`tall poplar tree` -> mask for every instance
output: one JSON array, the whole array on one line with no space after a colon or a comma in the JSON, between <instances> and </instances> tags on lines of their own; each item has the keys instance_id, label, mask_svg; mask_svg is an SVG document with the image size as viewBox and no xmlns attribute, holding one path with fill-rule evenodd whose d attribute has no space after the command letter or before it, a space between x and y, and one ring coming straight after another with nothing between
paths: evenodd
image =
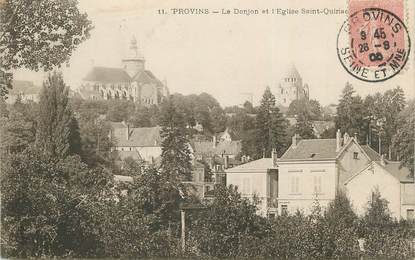
<instances>
[{"instance_id":1,"label":"tall poplar tree","mask_svg":"<svg viewBox=\"0 0 415 260\"><path fill-rule=\"evenodd\" d=\"M36 139L36 145L44 152L57 159L62 159L69 155L81 152L80 151L80 140L79 127L69 103L68 92L69 88L64 83L62 74L59 72L54 72L49 74L48 78L44 83L40 98L39 117Z\"/></svg>"},{"instance_id":2,"label":"tall poplar tree","mask_svg":"<svg viewBox=\"0 0 415 260\"><path fill-rule=\"evenodd\" d=\"M257 132L256 136L257 152L256 157L259 158L264 156L270 158L272 149L276 148L280 155L285 148L287 135L286 132L288 125L286 121L276 105L275 96L271 92L270 88L268 86L264 93L258 110L258 114L256 120L256 124Z\"/></svg>"}]
</instances>

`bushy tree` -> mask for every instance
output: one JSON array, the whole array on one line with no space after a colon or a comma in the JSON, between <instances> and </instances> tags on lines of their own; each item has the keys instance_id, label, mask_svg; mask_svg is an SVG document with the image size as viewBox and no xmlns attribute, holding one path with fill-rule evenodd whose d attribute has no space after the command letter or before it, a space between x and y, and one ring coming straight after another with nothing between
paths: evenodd
<instances>
[{"instance_id":1,"label":"bushy tree","mask_svg":"<svg viewBox=\"0 0 415 260\"><path fill-rule=\"evenodd\" d=\"M405 259L411 256L411 241L414 237L413 228L404 221L400 222L392 218L391 213L388 207L388 201L381 197L380 191L376 190L372 193L372 197L367 206L366 212L361 220L360 229L360 235L364 240L364 253L370 257L383 257L397 259Z\"/></svg>"},{"instance_id":2,"label":"bushy tree","mask_svg":"<svg viewBox=\"0 0 415 260\"><path fill-rule=\"evenodd\" d=\"M324 226L325 224L324 245L325 257L332 258L352 258L357 257L359 253L358 234L358 216L353 212L351 204L347 196L343 191L339 191L336 195L334 200L330 202L324 214Z\"/></svg>"},{"instance_id":3,"label":"bushy tree","mask_svg":"<svg viewBox=\"0 0 415 260\"><path fill-rule=\"evenodd\" d=\"M248 245L248 241L252 239L265 237L266 231L263 224L262 218L256 215L256 207L254 203L246 199L242 198L240 194L235 187L228 187L220 185L214 191L214 199L207 210L202 211L192 219L192 225L188 236L201 255L207 255L215 257L236 257L248 254L249 249L244 247ZM255 253L251 251L249 254Z\"/></svg>"},{"instance_id":4,"label":"bushy tree","mask_svg":"<svg viewBox=\"0 0 415 260\"><path fill-rule=\"evenodd\" d=\"M34 103L23 103L20 97L18 97L15 103L10 107L10 111L7 111L7 117L2 117L2 129L1 142L2 148L5 152L12 153L21 152L34 142L36 133L36 124L37 126L36 117L37 105Z\"/></svg>"},{"instance_id":5,"label":"bushy tree","mask_svg":"<svg viewBox=\"0 0 415 260\"><path fill-rule=\"evenodd\" d=\"M111 196L111 179L108 173L98 170L90 170L75 157L68 157L63 160L57 161L33 148L29 148L21 153L8 155L7 159L1 164L1 185L2 237L6 238L6 249L1 251L3 256L27 257L77 256L99 256L102 248L99 238L102 230L99 225L102 220L102 206Z\"/></svg>"},{"instance_id":6,"label":"bushy tree","mask_svg":"<svg viewBox=\"0 0 415 260\"><path fill-rule=\"evenodd\" d=\"M41 150L56 159L61 159L73 154L79 154L81 149L80 144L79 125L73 114L73 112L70 106L68 96L68 88L65 84L61 73L57 72L49 74L48 78L44 83L40 97L40 101L38 126L36 136L36 144Z\"/></svg>"},{"instance_id":7,"label":"bushy tree","mask_svg":"<svg viewBox=\"0 0 415 260\"><path fill-rule=\"evenodd\" d=\"M92 26L85 13L81 13L78 9L76 0L64 0L60 1L44 0L5 0L0 3L0 72L6 72L18 68L26 68L32 70L37 70L42 69L49 70L56 66L68 61L71 54L81 42L88 38ZM7 73L2 79L7 78L6 84L0 84L0 96L7 94L7 86L11 87L11 73Z\"/></svg>"},{"instance_id":8,"label":"bushy tree","mask_svg":"<svg viewBox=\"0 0 415 260\"><path fill-rule=\"evenodd\" d=\"M356 133L361 142L366 142L366 132L367 130L365 126L365 110L362 99L359 95L355 95L355 91L351 84L347 83L343 91L337 107L337 114L335 119L336 129L340 129L342 133L348 132L352 137Z\"/></svg>"}]
</instances>

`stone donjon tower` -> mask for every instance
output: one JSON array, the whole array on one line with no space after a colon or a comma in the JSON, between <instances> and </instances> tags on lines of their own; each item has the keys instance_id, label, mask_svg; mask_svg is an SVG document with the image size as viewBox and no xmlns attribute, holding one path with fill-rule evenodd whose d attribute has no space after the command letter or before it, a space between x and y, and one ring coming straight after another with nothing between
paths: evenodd
<instances>
[{"instance_id":1,"label":"stone donjon tower","mask_svg":"<svg viewBox=\"0 0 415 260\"><path fill-rule=\"evenodd\" d=\"M294 65L292 65L282 79L278 85L274 90L274 94L276 98L277 105L285 107L289 107L292 101L297 100L304 99L309 99L309 88L307 84L303 85L303 81L301 76L298 71Z\"/></svg>"}]
</instances>

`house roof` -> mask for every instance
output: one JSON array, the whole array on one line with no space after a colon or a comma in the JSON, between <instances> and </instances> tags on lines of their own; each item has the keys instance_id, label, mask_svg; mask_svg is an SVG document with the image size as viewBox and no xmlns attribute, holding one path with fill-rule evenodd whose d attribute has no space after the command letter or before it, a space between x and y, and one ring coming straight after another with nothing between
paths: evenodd
<instances>
[{"instance_id":1,"label":"house roof","mask_svg":"<svg viewBox=\"0 0 415 260\"><path fill-rule=\"evenodd\" d=\"M291 145L287 151L282 155L279 161L290 160L309 160L313 161L314 160L331 159L335 159L337 155L336 148L336 139L308 139L304 140L300 140L295 148Z\"/></svg>"},{"instance_id":2,"label":"house roof","mask_svg":"<svg viewBox=\"0 0 415 260\"><path fill-rule=\"evenodd\" d=\"M400 162L394 162L385 160L385 165L383 165L379 162L375 162L385 169L392 175L396 178L401 182L410 182L410 183L414 182L414 177L411 176L411 173L409 168L403 166L402 167Z\"/></svg>"},{"instance_id":3,"label":"house roof","mask_svg":"<svg viewBox=\"0 0 415 260\"><path fill-rule=\"evenodd\" d=\"M372 161L380 161L381 159L381 158L380 154L373 150L370 146L366 145L361 145L361 146L364 151Z\"/></svg>"},{"instance_id":4,"label":"house roof","mask_svg":"<svg viewBox=\"0 0 415 260\"><path fill-rule=\"evenodd\" d=\"M213 142L209 141L193 141L192 144L193 149L196 154L208 155L209 156L225 154L226 155L236 155L240 153L242 148L242 146L241 141L222 141L217 143L215 147L214 148Z\"/></svg>"},{"instance_id":5,"label":"house roof","mask_svg":"<svg viewBox=\"0 0 415 260\"><path fill-rule=\"evenodd\" d=\"M39 86L33 85L35 84L31 81L15 80L13 80L12 83L13 88L9 90L9 94L11 95L26 94L24 95L33 94L39 94L41 90L41 87Z\"/></svg>"},{"instance_id":6,"label":"house roof","mask_svg":"<svg viewBox=\"0 0 415 260\"><path fill-rule=\"evenodd\" d=\"M92 69L87 75L84 79L84 80L89 81L106 82L110 83L121 82L130 82L131 80L130 76L124 70L120 68L98 67L93 67Z\"/></svg>"},{"instance_id":7,"label":"house roof","mask_svg":"<svg viewBox=\"0 0 415 260\"><path fill-rule=\"evenodd\" d=\"M160 127L156 127L134 128L129 128L129 137L127 140L127 127L122 128L117 128L113 129L112 133L114 138L116 142L116 146L139 147L157 147L161 145Z\"/></svg>"},{"instance_id":8,"label":"house roof","mask_svg":"<svg viewBox=\"0 0 415 260\"><path fill-rule=\"evenodd\" d=\"M275 167L272 158L262 158L257 160L256 160L231 168L227 169L225 173L230 173L251 172L261 172L265 171L269 169L276 169L276 165Z\"/></svg>"}]
</instances>

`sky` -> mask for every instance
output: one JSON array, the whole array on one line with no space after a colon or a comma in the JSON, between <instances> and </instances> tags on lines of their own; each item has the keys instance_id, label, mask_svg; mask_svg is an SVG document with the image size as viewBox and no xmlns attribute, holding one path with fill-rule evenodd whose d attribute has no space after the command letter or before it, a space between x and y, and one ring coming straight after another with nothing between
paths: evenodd
<instances>
[{"instance_id":1,"label":"sky","mask_svg":"<svg viewBox=\"0 0 415 260\"><path fill-rule=\"evenodd\" d=\"M299 9L327 8L347 10L346 1L320 0L253 1L231 0L190 1L98 0L79 0L79 9L87 13L94 26L91 37L80 45L72 55L69 64L62 68L65 80L73 89L77 89L88 72L94 66L120 67L122 58L127 52L130 39L134 35L146 60L146 69L150 70L161 80L166 80L171 93L188 94L206 92L211 94L224 106L239 105L247 97L245 93L252 93L254 104L258 103L266 86L276 87L291 66L295 65L310 90L310 98L317 99L323 106L337 102L346 82L350 82L359 94L364 96L399 86L403 88L408 98L413 98L415 94L414 49L404 70L398 75L382 83L367 83L354 78L347 73L339 62L336 51L336 40L340 27L347 18L347 14L319 15L233 15L234 9ZM214 10L230 9L232 14L184 15L173 15L171 8L204 8ZM15 72L15 79L31 80L40 85L46 75L20 70ZM409 13L414 14L414 1L404 1ZM414 24L413 15L407 17L406 23ZM158 9L164 9L169 13L162 15L158 14ZM415 35L411 26L411 35Z\"/></svg>"}]
</instances>

